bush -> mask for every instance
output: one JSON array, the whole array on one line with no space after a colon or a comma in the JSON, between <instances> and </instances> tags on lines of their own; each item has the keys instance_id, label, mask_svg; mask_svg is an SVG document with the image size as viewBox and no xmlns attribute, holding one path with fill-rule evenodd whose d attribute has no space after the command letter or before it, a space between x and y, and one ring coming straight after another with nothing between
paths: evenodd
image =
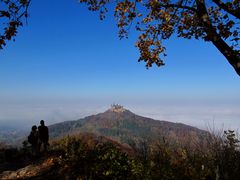
<instances>
[{"instance_id":1,"label":"bush","mask_svg":"<svg viewBox=\"0 0 240 180\"><path fill-rule=\"evenodd\" d=\"M62 151L62 153L65 163L71 166L70 168L74 175L72 176L76 177L90 179L136 179L140 174L139 169L140 165L136 162L133 159L129 158L127 154L122 152L118 149L111 143L97 143L92 147L90 147L80 139L76 137L68 137L63 139L59 142L53 146L53 149Z\"/></svg>"}]
</instances>

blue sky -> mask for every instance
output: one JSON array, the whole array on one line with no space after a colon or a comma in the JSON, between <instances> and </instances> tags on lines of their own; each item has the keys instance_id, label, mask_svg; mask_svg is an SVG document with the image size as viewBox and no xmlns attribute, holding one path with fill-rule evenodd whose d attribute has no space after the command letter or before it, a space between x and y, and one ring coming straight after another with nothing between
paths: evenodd
<instances>
[{"instance_id":1,"label":"blue sky","mask_svg":"<svg viewBox=\"0 0 240 180\"><path fill-rule=\"evenodd\" d=\"M103 111L112 103L120 103L137 113L155 118L187 123L192 125L203 126L204 121L212 121L224 123L228 126L240 127L238 120L240 116L240 87L239 78L225 59L212 44L194 40L191 41L173 38L165 43L168 55L165 61L166 65L161 68L154 67L147 70L143 63L136 62L139 56L138 50L134 46L137 36L133 29L129 35L129 39L118 40L116 23L110 13L104 21L100 21L97 13L89 12L85 6L74 1L64 0L60 1L52 0L43 0L41 1L33 1L30 7L30 17L27 25L20 29L15 42L10 42L0 53L0 122L21 122L32 123L39 119L48 119L50 123L76 118Z\"/></svg>"}]
</instances>

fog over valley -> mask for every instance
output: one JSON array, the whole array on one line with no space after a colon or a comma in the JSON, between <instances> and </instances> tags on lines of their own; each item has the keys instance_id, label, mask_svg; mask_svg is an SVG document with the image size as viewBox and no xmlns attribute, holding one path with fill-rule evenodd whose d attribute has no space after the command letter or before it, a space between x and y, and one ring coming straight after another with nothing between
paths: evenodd
<instances>
[{"instance_id":1,"label":"fog over valley","mask_svg":"<svg viewBox=\"0 0 240 180\"><path fill-rule=\"evenodd\" d=\"M180 99L168 100L165 98L154 98L156 99L150 98L121 98L102 98L88 99L80 98L56 99L52 98L48 99L23 99L19 98L14 100L3 98L0 104L0 125L3 130L6 127L17 128L18 130L25 129L29 129L34 124L38 124L41 119L45 120L47 124L52 124L68 120L76 120L91 115L106 111L112 103L118 103L122 105L126 108L139 115L152 118L158 120L164 120L174 122L178 122L194 126L203 129L210 128L225 129L230 128L236 130L240 128L240 123L239 119L240 115L240 103L236 100L219 100L210 99L206 100L194 99Z\"/></svg>"}]
</instances>

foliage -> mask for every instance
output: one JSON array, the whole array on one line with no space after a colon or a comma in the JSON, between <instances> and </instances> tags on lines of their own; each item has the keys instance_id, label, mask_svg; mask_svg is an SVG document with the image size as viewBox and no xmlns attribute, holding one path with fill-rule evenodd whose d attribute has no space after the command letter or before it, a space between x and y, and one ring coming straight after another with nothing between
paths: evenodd
<instances>
[{"instance_id":1,"label":"foliage","mask_svg":"<svg viewBox=\"0 0 240 180\"><path fill-rule=\"evenodd\" d=\"M74 173L75 177L83 178L88 179L120 179L133 178L138 176L139 172L139 167L137 163L133 159L129 158L127 154L123 153L110 143L98 143L93 145L93 142L84 143L80 138L74 137L68 137L55 144L53 148L58 151L61 150L63 154L63 158L65 163L70 165L72 170L74 169ZM91 145L87 144L90 143ZM91 139L88 140L91 141Z\"/></svg>"},{"instance_id":2,"label":"foliage","mask_svg":"<svg viewBox=\"0 0 240 180\"><path fill-rule=\"evenodd\" d=\"M108 4L114 2L115 7L114 11L114 15L117 20L117 25L119 29L119 38L127 37L130 29L133 24L135 25L136 31L140 32L136 45L140 52L140 56L139 61L145 61L148 68L155 64L159 66L165 65L163 60L166 55L165 48L162 41L169 39L173 34L179 37L189 39L193 38L198 39L202 39L205 41L211 41L216 48L220 51L234 68L236 72L240 75L240 61L239 36L240 30L239 26L240 12L240 2L236 0L232 1L226 0L211 0L206 2L205 0L159 0L120 0L116 1L102 0L80 0L81 3L85 3L91 11L100 11L100 19L104 19L105 15L108 11Z\"/></svg>"},{"instance_id":3,"label":"foliage","mask_svg":"<svg viewBox=\"0 0 240 180\"><path fill-rule=\"evenodd\" d=\"M154 64L158 66L164 65L164 57L167 55L165 46L163 45L163 41L168 39L173 35L183 38L190 39L194 38L212 42L215 47L222 53L235 70L238 75L240 75L240 61L239 36L240 30L239 26L240 12L240 2L237 0L210 0L206 2L206 0L122 0L114 1L115 6L114 11L114 15L117 20L117 25L119 29L119 38L127 37L131 27L134 23L136 31L141 32L135 45L139 48L140 56L139 61L145 61L147 69ZM6 41L10 40L16 36L18 27L22 26L24 17L28 17L28 8L31 0L18 0L14 1L8 0L0 0L0 22L3 28L0 32L0 50L6 45ZM78 0L82 3L85 3L91 11L100 11L100 19L104 19L108 9L107 5L112 2L108 0Z\"/></svg>"},{"instance_id":4,"label":"foliage","mask_svg":"<svg viewBox=\"0 0 240 180\"><path fill-rule=\"evenodd\" d=\"M239 140L236 136L235 132L230 130L226 131L224 131L223 143L221 145L215 158L216 159L216 163L218 167L219 172L218 172L220 177L222 177L222 179L238 179L240 176L240 148Z\"/></svg>"},{"instance_id":5,"label":"foliage","mask_svg":"<svg viewBox=\"0 0 240 180\"><path fill-rule=\"evenodd\" d=\"M228 130L220 137L213 135L208 137L208 144L199 143L194 149L190 146L172 146L166 139L152 140L144 140L130 143L134 151L134 155L124 153L123 150L111 141L104 141L93 136L89 135L85 136L71 136L52 142L50 152L43 158L57 157L59 166L46 176L48 178L55 177L57 174L60 179L64 179L68 178L73 179L148 179L171 180L179 179L180 180L188 180L197 179L201 180L210 179L229 180L227 179L236 180L240 178L240 156L239 139L234 131ZM11 158L5 160L9 161L22 159L26 147L26 143L24 148L19 150L15 149L0 150L0 160L4 160L1 156Z\"/></svg>"},{"instance_id":6,"label":"foliage","mask_svg":"<svg viewBox=\"0 0 240 180\"><path fill-rule=\"evenodd\" d=\"M139 153L137 157L144 166L143 174L147 174L149 179L159 179L163 180L178 179L182 180L199 179L204 179L209 173L209 169L211 170L212 166L209 166L209 162L205 157L200 155L199 153L194 153L192 149L191 151L186 147L173 148L166 140L156 141L152 145L147 147L147 150L146 149L145 143L140 143L143 145L138 146L137 152ZM148 152L146 157L143 158L142 154L143 150ZM203 171L202 167L208 167L204 169Z\"/></svg>"},{"instance_id":7,"label":"foliage","mask_svg":"<svg viewBox=\"0 0 240 180\"><path fill-rule=\"evenodd\" d=\"M231 179L236 180L240 177L240 157L239 140L234 131L229 130L224 132L224 135L221 137L216 137L214 134L208 137L209 143L204 145L202 143L197 145L193 148L189 146L175 147L168 143L165 139L157 141L152 142L151 145L147 144L146 141L141 142L137 144L131 144L137 153L136 159L141 163L143 167L141 171L144 176L144 179L160 179L164 180L173 179L187 180L196 179L215 179L217 178L223 180Z\"/></svg>"},{"instance_id":8,"label":"foliage","mask_svg":"<svg viewBox=\"0 0 240 180\"><path fill-rule=\"evenodd\" d=\"M2 30L1 28L0 32L0 49L1 49L6 45L6 41L11 40L16 36L18 27L22 26L23 24L23 18L29 17L28 16L28 8L31 1L32 0L18 0L14 1L10 0L0 0L0 20Z\"/></svg>"},{"instance_id":9,"label":"foliage","mask_svg":"<svg viewBox=\"0 0 240 180\"><path fill-rule=\"evenodd\" d=\"M173 146L168 140L164 138L157 140L146 139L128 142L134 151L134 155L129 155L125 153L110 140L104 141L91 135L83 136L70 136L55 142L51 145L53 152L61 152L62 166L69 167L64 171L63 175L70 175L70 178L89 179L148 179L171 180L179 179L180 180L188 180L197 179L201 180L210 179L229 180L227 179L238 180L240 173L240 158L239 139L234 131L228 130L221 136L217 136L213 134L208 136L205 144L200 141L196 142L195 148L186 145L182 146Z\"/></svg>"}]
</instances>

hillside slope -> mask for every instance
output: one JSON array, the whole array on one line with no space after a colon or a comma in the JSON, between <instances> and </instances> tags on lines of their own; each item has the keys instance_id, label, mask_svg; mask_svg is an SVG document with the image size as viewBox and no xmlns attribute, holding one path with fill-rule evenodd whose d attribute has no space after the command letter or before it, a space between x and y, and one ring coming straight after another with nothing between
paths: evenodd
<instances>
[{"instance_id":1,"label":"hillside slope","mask_svg":"<svg viewBox=\"0 0 240 180\"><path fill-rule=\"evenodd\" d=\"M137 115L128 110L121 107L115 106L117 107L112 107L105 112L90 116L74 121L67 121L49 126L50 134L51 138L63 137L69 134L74 134L86 132L108 137L109 137L122 143L128 143L132 141L136 141L144 139L150 139L154 140L163 138L168 139L175 143L188 143L194 141L198 141L202 139L202 137L206 136L207 132L194 127L179 123L174 123L166 121L161 121Z\"/></svg>"}]
</instances>

